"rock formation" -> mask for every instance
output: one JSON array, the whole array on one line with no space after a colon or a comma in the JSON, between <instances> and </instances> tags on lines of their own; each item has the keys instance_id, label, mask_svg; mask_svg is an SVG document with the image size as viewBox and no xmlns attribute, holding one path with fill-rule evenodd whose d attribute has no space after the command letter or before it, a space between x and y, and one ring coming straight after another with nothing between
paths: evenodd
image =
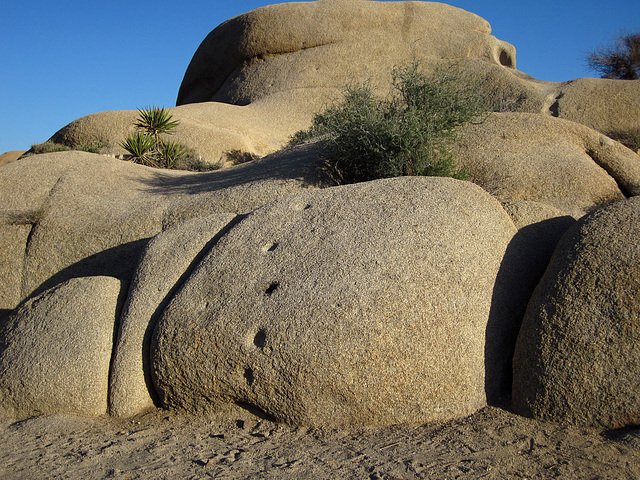
<instances>
[{"instance_id":1,"label":"rock formation","mask_svg":"<svg viewBox=\"0 0 640 480\"><path fill-rule=\"evenodd\" d=\"M490 24L476 15L444 4L428 2L377 2L358 0L339 1L320 0L315 2L286 3L264 7L228 20L210 33L197 50L185 74L172 114L183 123L175 138L193 148L208 162L229 164L228 153L237 150L261 156L274 151L284 145L293 133L308 126L313 115L339 96L348 82L367 81L386 94L393 68L417 59L428 72L451 63L485 86L486 94L498 102L502 110L547 114L580 123L608 135L623 135L640 130L640 120L635 112L640 111L640 81L621 82L602 79L580 79L563 83L538 81L516 70L515 47L492 36ZM105 143L104 153L124 153L118 144L131 128L134 111L96 113L74 121L51 137L54 141L72 146L91 140Z\"/></svg>"},{"instance_id":2,"label":"rock formation","mask_svg":"<svg viewBox=\"0 0 640 480\"><path fill-rule=\"evenodd\" d=\"M507 299L495 294L494 287L506 248L517 230L500 204L475 185L446 178L414 177L372 182L313 191L277 201L250 214L213 245L163 313L153 337L152 354L154 381L163 405L199 413L222 408L229 403L248 405L282 422L311 425L391 423L443 419L464 415L486 405L487 390L497 385L508 356L486 365L485 347L501 343L499 336L515 319L501 306ZM487 333L489 320L494 323L495 339Z\"/></svg>"},{"instance_id":3,"label":"rock formation","mask_svg":"<svg viewBox=\"0 0 640 480\"><path fill-rule=\"evenodd\" d=\"M0 417L17 419L41 413L130 416L157 406L202 412L242 408L283 421L310 425L415 422L461 416L511 393L511 358L515 349L513 388L515 408L526 415L585 425L622 425L638 421L633 345L639 310L633 304L638 257L633 240L636 230L640 177L640 156L605 136L640 129L640 82L585 79L562 83L540 82L515 69L515 48L491 36L487 21L462 10L433 2L316 1L268 6L229 20L211 32L197 51L185 75L173 114L182 123L176 139L197 150L207 162L218 162L234 149L263 157L206 174L154 169L95 154L70 152L30 156L0 167ZM348 80L367 80L384 93L393 67L415 58L428 70L452 64L481 83L487 96L501 101L500 112L460 129L455 155L475 183L438 178L380 180L352 186L335 186L323 171L322 141L279 150L293 132L308 126L314 113L337 97ZM71 146L93 140L106 143L105 153L118 153L117 144L130 131L135 111L97 113L74 121L52 137Z\"/></svg>"},{"instance_id":4,"label":"rock formation","mask_svg":"<svg viewBox=\"0 0 640 480\"><path fill-rule=\"evenodd\" d=\"M113 326L116 320L118 298L121 294L120 283L116 278L103 276L74 278L60 284L26 302L2 325L0 363L0 417L20 419L42 414L67 413L77 415L95 416L107 414L108 375L113 339Z\"/></svg>"},{"instance_id":5,"label":"rock formation","mask_svg":"<svg viewBox=\"0 0 640 480\"><path fill-rule=\"evenodd\" d=\"M624 199L626 195L640 195L640 157L629 149L596 131L582 125L545 115L517 113L494 113L482 122L463 126L457 147L458 162L467 168L471 180L506 202L521 200L534 201L554 207L577 218L605 204Z\"/></svg>"},{"instance_id":6,"label":"rock formation","mask_svg":"<svg viewBox=\"0 0 640 480\"><path fill-rule=\"evenodd\" d=\"M517 413L567 423L614 428L638 423L640 419L640 362L638 358L640 335L640 248L637 241L640 230L640 197L635 197L603 208L584 218L569 230L560 242L548 267L529 304L517 343L514 360L513 406Z\"/></svg>"}]
</instances>

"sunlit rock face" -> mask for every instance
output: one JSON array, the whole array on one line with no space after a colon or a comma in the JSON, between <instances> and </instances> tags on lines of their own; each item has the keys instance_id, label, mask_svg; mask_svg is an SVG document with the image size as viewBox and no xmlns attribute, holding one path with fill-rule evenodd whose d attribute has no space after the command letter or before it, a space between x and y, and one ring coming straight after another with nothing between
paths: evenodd
<instances>
[{"instance_id":1,"label":"sunlit rock face","mask_svg":"<svg viewBox=\"0 0 640 480\"><path fill-rule=\"evenodd\" d=\"M392 68L416 58L427 63L437 63L445 59L477 58L492 64L512 69L516 66L515 47L492 36L489 23L475 14L440 3L426 2L373 2L360 0L322 1L281 4L264 7L234 18L224 23L210 33L197 50L184 77L178 97L177 104L212 101L246 104L274 94L294 94L302 89L307 98L320 96L328 89L341 89L348 81L369 79L377 84L387 83Z\"/></svg>"}]
</instances>

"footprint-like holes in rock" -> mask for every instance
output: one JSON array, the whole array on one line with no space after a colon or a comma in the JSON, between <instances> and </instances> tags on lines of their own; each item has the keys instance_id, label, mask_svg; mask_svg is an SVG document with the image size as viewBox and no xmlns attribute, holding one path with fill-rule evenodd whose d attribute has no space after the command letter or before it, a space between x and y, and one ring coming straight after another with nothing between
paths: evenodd
<instances>
[{"instance_id":1,"label":"footprint-like holes in rock","mask_svg":"<svg viewBox=\"0 0 640 480\"><path fill-rule=\"evenodd\" d=\"M275 281L274 281L267 287L264 293L266 296L270 296L278 289L280 285L279 282Z\"/></svg>"},{"instance_id":2,"label":"footprint-like holes in rock","mask_svg":"<svg viewBox=\"0 0 640 480\"><path fill-rule=\"evenodd\" d=\"M263 349L265 345L266 341L266 331L262 329L260 329L255 335L253 340L253 344L258 348Z\"/></svg>"},{"instance_id":3,"label":"footprint-like holes in rock","mask_svg":"<svg viewBox=\"0 0 640 480\"><path fill-rule=\"evenodd\" d=\"M263 253L272 252L278 247L278 242L272 242L265 244L262 248Z\"/></svg>"},{"instance_id":4,"label":"footprint-like holes in rock","mask_svg":"<svg viewBox=\"0 0 640 480\"><path fill-rule=\"evenodd\" d=\"M250 386L253 384L254 380L254 373L252 369L248 367L246 367L244 373L244 377L248 385Z\"/></svg>"}]
</instances>

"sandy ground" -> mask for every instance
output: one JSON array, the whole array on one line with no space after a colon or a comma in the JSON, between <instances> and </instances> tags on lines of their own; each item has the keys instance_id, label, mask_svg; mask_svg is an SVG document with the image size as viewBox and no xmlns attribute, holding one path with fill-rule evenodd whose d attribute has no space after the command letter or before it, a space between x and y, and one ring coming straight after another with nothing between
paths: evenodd
<instances>
[{"instance_id":1,"label":"sandy ground","mask_svg":"<svg viewBox=\"0 0 640 480\"><path fill-rule=\"evenodd\" d=\"M39 417L17 423L0 425L0 478L7 479L204 479L208 478L235 479L248 478L307 479L525 479L555 478L570 479L640 479L640 429L625 429L607 432L540 422L520 417L498 408L488 407L467 418L443 423L371 428L313 429L281 425L258 419L228 420L197 418L158 410L134 419L120 420L105 418L90 419L64 416Z\"/></svg>"}]
</instances>

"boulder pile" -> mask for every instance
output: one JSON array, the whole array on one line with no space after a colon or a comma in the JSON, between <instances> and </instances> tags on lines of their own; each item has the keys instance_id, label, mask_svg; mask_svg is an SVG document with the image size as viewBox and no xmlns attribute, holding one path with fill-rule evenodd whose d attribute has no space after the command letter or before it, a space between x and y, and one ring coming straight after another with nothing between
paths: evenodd
<instances>
[{"instance_id":1,"label":"boulder pile","mask_svg":"<svg viewBox=\"0 0 640 480\"><path fill-rule=\"evenodd\" d=\"M40 414L132 416L159 406L199 414L245 412L283 422L306 425L387 424L448 419L467 415L486 405L512 400L513 410L523 415L581 425L616 427L640 422L637 345L640 334L640 255L635 240L640 232L640 156L606 135L640 129L640 81L583 79L562 83L540 82L516 70L515 47L492 36L489 24L474 14L439 3L318 0L265 7L231 19L213 30L197 50L186 72L172 113L181 123L176 139L197 150L208 163L222 162L230 151L253 154L262 158L204 173L154 169L95 154L74 151L35 155L0 166L0 419L21 419ZM323 171L322 141L282 148L293 133L309 126L313 115L338 96L349 79L369 80L380 92L388 89L391 69L415 58L431 70L453 63L482 82L487 94L504 100L505 111L490 114L483 122L461 127L454 155L472 181L427 177L384 179L353 185L336 185ZM117 145L132 127L135 111L102 112L76 120L53 135L53 141L73 145L99 139L106 153L119 153Z\"/></svg>"}]
</instances>

